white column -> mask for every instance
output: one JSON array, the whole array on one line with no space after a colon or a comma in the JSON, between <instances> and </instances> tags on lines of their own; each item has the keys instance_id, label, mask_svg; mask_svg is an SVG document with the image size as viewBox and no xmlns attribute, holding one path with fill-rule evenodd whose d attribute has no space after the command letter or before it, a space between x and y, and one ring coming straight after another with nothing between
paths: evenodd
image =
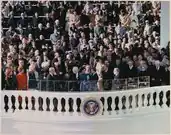
<instances>
[{"instance_id":1,"label":"white column","mask_svg":"<svg viewBox=\"0 0 171 135\"><path fill-rule=\"evenodd\" d=\"M160 31L161 31L160 33L161 39L160 37L160 42L161 48L166 47L168 42L169 40L170 42L170 10L169 12L170 8L170 1L161 1L161 16Z\"/></svg>"}]
</instances>

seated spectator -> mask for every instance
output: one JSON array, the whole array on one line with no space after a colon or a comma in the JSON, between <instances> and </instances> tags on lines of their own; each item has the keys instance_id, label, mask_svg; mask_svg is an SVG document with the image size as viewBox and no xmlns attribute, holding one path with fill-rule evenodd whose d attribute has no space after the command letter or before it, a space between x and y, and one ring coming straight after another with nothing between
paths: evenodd
<instances>
[{"instance_id":1,"label":"seated spectator","mask_svg":"<svg viewBox=\"0 0 171 135\"><path fill-rule=\"evenodd\" d=\"M22 27L26 27L28 23L27 19L24 14L25 13L21 13L21 18L18 22L19 25L20 23Z\"/></svg>"},{"instance_id":2,"label":"seated spectator","mask_svg":"<svg viewBox=\"0 0 171 135\"><path fill-rule=\"evenodd\" d=\"M126 30L123 26L122 27L120 22L119 22L115 29L116 33L122 37L123 36L126 34Z\"/></svg>"},{"instance_id":3,"label":"seated spectator","mask_svg":"<svg viewBox=\"0 0 171 135\"><path fill-rule=\"evenodd\" d=\"M15 23L13 12L9 15L8 26L12 26L10 27L14 28L16 27L16 21Z\"/></svg>"},{"instance_id":4,"label":"seated spectator","mask_svg":"<svg viewBox=\"0 0 171 135\"><path fill-rule=\"evenodd\" d=\"M147 32L147 35L151 35L151 29L152 29L151 25L150 25L148 20L145 21L146 24L144 28L144 32Z\"/></svg>"},{"instance_id":5,"label":"seated spectator","mask_svg":"<svg viewBox=\"0 0 171 135\"><path fill-rule=\"evenodd\" d=\"M59 40L60 36L59 38L59 32L55 29L54 28L54 33L50 35L50 39L52 44L55 45L56 45L58 40Z\"/></svg>"},{"instance_id":6,"label":"seated spectator","mask_svg":"<svg viewBox=\"0 0 171 135\"><path fill-rule=\"evenodd\" d=\"M95 18L95 24L99 23L103 25L105 20L104 21L104 17L101 10L99 10L96 15Z\"/></svg>"},{"instance_id":7,"label":"seated spectator","mask_svg":"<svg viewBox=\"0 0 171 135\"><path fill-rule=\"evenodd\" d=\"M92 9L93 11L93 5L88 1L87 1L84 7L83 11L85 11L85 13L89 13Z\"/></svg>"},{"instance_id":8,"label":"seated spectator","mask_svg":"<svg viewBox=\"0 0 171 135\"><path fill-rule=\"evenodd\" d=\"M153 27L153 31L155 31L160 34L160 25L158 20L156 20L154 26Z\"/></svg>"},{"instance_id":9,"label":"seated spectator","mask_svg":"<svg viewBox=\"0 0 171 135\"><path fill-rule=\"evenodd\" d=\"M24 31L22 25L20 24L18 24L18 28L17 26L16 30L19 35L24 35Z\"/></svg>"},{"instance_id":10,"label":"seated spectator","mask_svg":"<svg viewBox=\"0 0 171 135\"><path fill-rule=\"evenodd\" d=\"M31 24L29 22L28 24L25 31L24 30L24 34L27 38L29 34L33 34L32 35L34 38L35 36L34 30Z\"/></svg>"},{"instance_id":11,"label":"seated spectator","mask_svg":"<svg viewBox=\"0 0 171 135\"><path fill-rule=\"evenodd\" d=\"M38 27L35 32L35 37L37 40L40 36L41 35L45 36L43 35L45 35L45 31L41 22L40 24L39 22Z\"/></svg>"},{"instance_id":12,"label":"seated spectator","mask_svg":"<svg viewBox=\"0 0 171 135\"><path fill-rule=\"evenodd\" d=\"M48 13L46 13L46 17L42 20L44 21L42 21L44 26L48 23L49 23L49 25L53 26L54 25L53 22L52 18L50 18L50 14Z\"/></svg>"},{"instance_id":13,"label":"seated spectator","mask_svg":"<svg viewBox=\"0 0 171 135\"><path fill-rule=\"evenodd\" d=\"M81 26L88 25L90 22L90 18L88 17L88 13L90 13L83 10L80 16L80 24Z\"/></svg>"},{"instance_id":14,"label":"seated spectator","mask_svg":"<svg viewBox=\"0 0 171 135\"><path fill-rule=\"evenodd\" d=\"M27 16L32 16L34 14L33 9L32 3L28 1L28 7L26 7L26 12Z\"/></svg>"},{"instance_id":15,"label":"seated spectator","mask_svg":"<svg viewBox=\"0 0 171 135\"><path fill-rule=\"evenodd\" d=\"M97 34L95 35L100 36L100 33L101 35L104 31L104 29L98 22L94 28L94 34Z\"/></svg>"},{"instance_id":16,"label":"seated spectator","mask_svg":"<svg viewBox=\"0 0 171 135\"><path fill-rule=\"evenodd\" d=\"M46 1L46 5L43 9L43 11L44 15L51 12L52 10L52 6L51 8L50 2Z\"/></svg>"},{"instance_id":17,"label":"seated spectator","mask_svg":"<svg viewBox=\"0 0 171 135\"><path fill-rule=\"evenodd\" d=\"M41 23L40 18L37 12L36 11L32 19L32 23L33 27L37 28L38 24Z\"/></svg>"},{"instance_id":18,"label":"seated spectator","mask_svg":"<svg viewBox=\"0 0 171 135\"><path fill-rule=\"evenodd\" d=\"M75 10L74 13L73 11L70 12L73 12L73 13L70 14L69 19L69 26L72 26L70 25L75 24L76 28L77 27L80 25L80 21L79 14L78 16Z\"/></svg>"},{"instance_id":19,"label":"seated spectator","mask_svg":"<svg viewBox=\"0 0 171 135\"><path fill-rule=\"evenodd\" d=\"M47 39L49 39L50 35L53 33L53 29L50 24L49 21L46 25L45 30L45 34L46 32L45 37Z\"/></svg>"},{"instance_id":20,"label":"seated spectator","mask_svg":"<svg viewBox=\"0 0 171 135\"><path fill-rule=\"evenodd\" d=\"M11 26L10 26L8 30L7 32L6 30L6 37L11 38L14 36L15 32Z\"/></svg>"},{"instance_id":21,"label":"seated spectator","mask_svg":"<svg viewBox=\"0 0 171 135\"><path fill-rule=\"evenodd\" d=\"M121 25L124 27L128 27L130 24L130 15L124 11L122 10L121 9L121 13L119 17L120 19Z\"/></svg>"}]
</instances>

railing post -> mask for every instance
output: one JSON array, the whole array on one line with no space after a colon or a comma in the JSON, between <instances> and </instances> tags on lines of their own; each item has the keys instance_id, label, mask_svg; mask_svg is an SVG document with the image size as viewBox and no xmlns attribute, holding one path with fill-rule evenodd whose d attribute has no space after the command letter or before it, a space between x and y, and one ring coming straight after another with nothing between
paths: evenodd
<instances>
[{"instance_id":1,"label":"railing post","mask_svg":"<svg viewBox=\"0 0 171 135\"><path fill-rule=\"evenodd\" d=\"M53 91L58 91L58 87L57 89L56 85L58 82L54 80L53 81L53 86L54 84Z\"/></svg>"},{"instance_id":2,"label":"railing post","mask_svg":"<svg viewBox=\"0 0 171 135\"><path fill-rule=\"evenodd\" d=\"M42 85L41 87L42 83L41 81L43 80L39 80L39 88L41 92L42 90ZM46 90L46 87L45 88Z\"/></svg>"},{"instance_id":3,"label":"railing post","mask_svg":"<svg viewBox=\"0 0 171 135\"><path fill-rule=\"evenodd\" d=\"M138 86L139 89L140 87L139 88L140 82L139 78L140 78L139 76L137 81L139 82L137 82Z\"/></svg>"},{"instance_id":4,"label":"railing post","mask_svg":"<svg viewBox=\"0 0 171 135\"><path fill-rule=\"evenodd\" d=\"M126 85L126 91L128 88L128 79L126 77L125 81Z\"/></svg>"},{"instance_id":5,"label":"railing post","mask_svg":"<svg viewBox=\"0 0 171 135\"><path fill-rule=\"evenodd\" d=\"M150 76L148 76L148 86L146 87L150 87Z\"/></svg>"},{"instance_id":6,"label":"railing post","mask_svg":"<svg viewBox=\"0 0 171 135\"><path fill-rule=\"evenodd\" d=\"M68 82L67 80L67 90L68 88L67 92L69 92L70 84L69 80Z\"/></svg>"}]
</instances>

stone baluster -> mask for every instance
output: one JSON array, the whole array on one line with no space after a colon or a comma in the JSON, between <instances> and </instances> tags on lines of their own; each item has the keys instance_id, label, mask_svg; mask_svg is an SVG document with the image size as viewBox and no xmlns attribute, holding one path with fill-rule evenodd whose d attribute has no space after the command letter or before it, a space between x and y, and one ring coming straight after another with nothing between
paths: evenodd
<instances>
[{"instance_id":1,"label":"stone baluster","mask_svg":"<svg viewBox=\"0 0 171 135\"><path fill-rule=\"evenodd\" d=\"M126 109L126 113L129 113L130 112L129 105L129 95L126 95L126 101L125 105Z\"/></svg>"},{"instance_id":2,"label":"stone baluster","mask_svg":"<svg viewBox=\"0 0 171 135\"><path fill-rule=\"evenodd\" d=\"M107 108L108 110L108 106L107 99L108 97L104 97L104 116L108 116L109 114Z\"/></svg>"},{"instance_id":3,"label":"stone baluster","mask_svg":"<svg viewBox=\"0 0 171 135\"><path fill-rule=\"evenodd\" d=\"M138 107L141 112L142 106L142 92L141 92L137 95L139 95L138 98Z\"/></svg>"},{"instance_id":4,"label":"stone baluster","mask_svg":"<svg viewBox=\"0 0 171 135\"><path fill-rule=\"evenodd\" d=\"M23 108L23 101L24 99L22 95L19 95L18 98L18 106L17 106L19 110L22 110Z\"/></svg>"},{"instance_id":5,"label":"stone baluster","mask_svg":"<svg viewBox=\"0 0 171 135\"><path fill-rule=\"evenodd\" d=\"M58 100L58 113L60 114L64 114L61 112L62 108L61 101L62 97L59 97Z\"/></svg>"},{"instance_id":6,"label":"stone baluster","mask_svg":"<svg viewBox=\"0 0 171 135\"><path fill-rule=\"evenodd\" d=\"M52 109L51 110L53 110L53 112L58 112L59 109L59 100L55 97L52 100L52 104L51 105L52 105ZM53 104L53 105L52 104Z\"/></svg>"},{"instance_id":7,"label":"stone baluster","mask_svg":"<svg viewBox=\"0 0 171 135\"><path fill-rule=\"evenodd\" d=\"M163 91L163 103L162 107L165 108L167 108L167 104L165 103L167 102L166 91Z\"/></svg>"},{"instance_id":8,"label":"stone baluster","mask_svg":"<svg viewBox=\"0 0 171 135\"><path fill-rule=\"evenodd\" d=\"M64 97L65 101L65 114L70 114L69 109L69 98L68 97Z\"/></svg>"},{"instance_id":9,"label":"stone baluster","mask_svg":"<svg viewBox=\"0 0 171 135\"><path fill-rule=\"evenodd\" d=\"M121 109L124 114L126 113L126 97L127 96L123 95L121 96L121 100L120 100L122 104L122 108Z\"/></svg>"},{"instance_id":10,"label":"stone baluster","mask_svg":"<svg viewBox=\"0 0 171 135\"><path fill-rule=\"evenodd\" d=\"M46 100L46 111L51 111L50 105L52 104L49 97L47 97Z\"/></svg>"},{"instance_id":11,"label":"stone baluster","mask_svg":"<svg viewBox=\"0 0 171 135\"><path fill-rule=\"evenodd\" d=\"M118 104L120 104L119 97L120 96L116 96L114 100L116 101L114 101L115 105L115 110L116 114L119 114L119 109L121 108L118 108L122 106Z\"/></svg>"},{"instance_id":12,"label":"stone baluster","mask_svg":"<svg viewBox=\"0 0 171 135\"><path fill-rule=\"evenodd\" d=\"M83 102L81 98L76 98L76 111L78 115L81 115L81 103Z\"/></svg>"},{"instance_id":13,"label":"stone baluster","mask_svg":"<svg viewBox=\"0 0 171 135\"><path fill-rule=\"evenodd\" d=\"M13 94L11 97L11 101L8 102L12 104L8 106L11 107L13 113L14 111L15 113L16 108L17 110L16 103L17 101L15 96Z\"/></svg>"},{"instance_id":14,"label":"stone baluster","mask_svg":"<svg viewBox=\"0 0 171 135\"><path fill-rule=\"evenodd\" d=\"M62 97L60 103L61 101L61 112L64 114L66 111L66 106L67 102L65 97Z\"/></svg>"},{"instance_id":15,"label":"stone baluster","mask_svg":"<svg viewBox=\"0 0 171 135\"><path fill-rule=\"evenodd\" d=\"M118 108L119 108L118 112L119 110L119 114L123 114L123 108L122 110L123 105L122 101L123 95L121 94L120 93L118 97L119 99Z\"/></svg>"},{"instance_id":16,"label":"stone baluster","mask_svg":"<svg viewBox=\"0 0 171 135\"><path fill-rule=\"evenodd\" d=\"M136 102L135 97L136 99L135 95L136 97L136 93L132 93L132 109L134 114L137 110L136 109Z\"/></svg>"},{"instance_id":17,"label":"stone baluster","mask_svg":"<svg viewBox=\"0 0 171 135\"><path fill-rule=\"evenodd\" d=\"M109 115L113 114L112 113L112 97L108 97L107 100L107 110Z\"/></svg>"},{"instance_id":18,"label":"stone baluster","mask_svg":"<svg viewBox=\"0 0 171 135\"><path fill-rule=\"evenodd\" d=\"M153 96L152 92L149 93L150 97L149 104L150 111L154 111L153 100Z\"/></svg>"},{"instance_id":19,"label":"stone baluster","mask_svg":"<svg viewBox=\"0 0 171 135\"><path fill-rule=\"evenodd\" d=\"M10 106L12 106L12 105L11 103L9 107L9 97L6 95L4 95L4 102L3 100L4 104L4 111L7 113L9 110Z\"/></svg>"},{"instance_id":20,"label":"stone baluster","mask_svg":"<svg viewBox=\"0 0 171 135\"><path fill-rule=\"evenodd\" d=\"M15 97L16 98L15 107L16 107L16 109L15 112L21 111L19 110L19 100L18 99L20 99L18 98L19 96L18 94L14 94ZM10 102L11 105L11 102ZM11 107L11 106L10 107ZM11 108L10 108L11 109Z\"/></svg>"},{"instance_id":21,"label":"stone baluster","mask_svg":"<svg viewBox=\"0 0 171 135\"><path fill-rule=\"evenodd\" d=\"M53 113L53 107L54 109L53 102L53 97L49 97L50 103L49 108L51 113L52 111Z\"/></svg>"}]
</instances>

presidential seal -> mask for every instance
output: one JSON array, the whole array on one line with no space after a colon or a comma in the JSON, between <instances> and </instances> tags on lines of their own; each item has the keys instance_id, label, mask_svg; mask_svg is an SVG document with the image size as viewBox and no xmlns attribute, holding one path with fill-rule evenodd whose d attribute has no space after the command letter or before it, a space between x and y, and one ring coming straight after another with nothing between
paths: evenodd
<instances>
[{"instance_id":1,"label":"presidential seal","mask_svg":"<svg viewBox=\"0 0 171 135\"><path fill-rule=\"evenodd\" d=\"M94 98L89 98L87 99L83 102L82 109L84 113L85 114L89 116L93 116L97 115L100 111L101 109L101 105L99 101Z\"/></svg>"}]
</instances>

